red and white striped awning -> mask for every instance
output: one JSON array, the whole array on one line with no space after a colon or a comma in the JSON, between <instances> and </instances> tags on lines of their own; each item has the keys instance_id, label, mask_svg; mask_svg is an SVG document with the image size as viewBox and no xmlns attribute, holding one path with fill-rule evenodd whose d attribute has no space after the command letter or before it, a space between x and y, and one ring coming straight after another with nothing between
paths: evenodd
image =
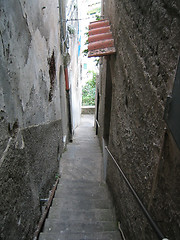
<instances>
[{"instance_id":1,"label":"red and white striped awning","mask_svg":"<svg viewBox=\"0 0 180 240\"><path fill-rule=\"evenodd\" d=\"M99 21L98 21L90 23L89 28L89 34L88 43L89 41L88 48L88 57L98 57L105 56L113 54L115 54L116 51L114 45L114 40L112 34L112 33L110 30L110 25L108 20L101 20Z\"/></svg>"}]
</instances>

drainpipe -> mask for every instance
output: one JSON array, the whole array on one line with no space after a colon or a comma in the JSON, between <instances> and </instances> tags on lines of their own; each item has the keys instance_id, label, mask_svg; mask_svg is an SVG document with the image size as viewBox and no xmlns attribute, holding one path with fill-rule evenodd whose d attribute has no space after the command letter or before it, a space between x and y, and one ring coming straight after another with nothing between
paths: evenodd
<instances>
[{"instance_id":1,"label":"drainpipe","mask_svg":"<svg viewBox=\"0 0 180 240\"><path fill-rule=\"evenodd\" d=\"M65 79L66 89L66 93L68 108L68 113L69 129L69 140L72 141L72 127L71 110L70 94L69 83L68 74L67 63L65 64L64 62L65 67L64 68ZM68 48L66 44L64 31L63 24L63 13L62 15L63 7L62 3L63 4L61 0L59 0L59 9L60 25L60 32L61 40L60 44L61 54L65 54L64 45L65 43L66 51Z\"/></svg>"},{"instance_id":2,"label":"drainpipe","mask_svg":"<svg viewBox=\"0 0 180 240\"><path fill-rule=\"evenodd\" d=\"M65 75L66 91L67 100L68 106L68 112L69 128L69 139L71 143L72 141L72 121L71 112L71 108L70 93L69 84L68 71L67 67L64 69Z\"/></svg>"},{"instance_id":3,"label":"drainpipe","mask_svg":"<svg viewBox=\"0 0 180 240\"><path fill-rule=\"evenodd\" d=\"M66 91L69 91L69 84L68 73L68 69L66 68L64 69L65 75L65 79L66 87Z\"/></svg>"},{"instance_id":4,"label":"drainpipe","mask_svg":"<svg viewBox=\"0 0 180 240\"><path fill-rule=\"evenodd\" d=\"M63 23L62 8L62 4L61 0L59 0L59 10L60 24L60 38L61 36L60 48L62 54L64 49L63 48L63 44L65 37L64 36Z\"/></svg>"}]
</instances>

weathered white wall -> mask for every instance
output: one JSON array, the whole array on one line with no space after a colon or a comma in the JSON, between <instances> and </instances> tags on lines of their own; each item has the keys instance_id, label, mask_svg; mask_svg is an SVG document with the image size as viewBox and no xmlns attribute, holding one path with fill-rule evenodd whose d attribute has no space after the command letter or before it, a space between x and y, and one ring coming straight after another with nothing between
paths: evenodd
<instances>
[{"instance_id":1,"label":"weathered white wall","mask_svg":"<svg viewBox=\"0 0 180 240\"><path fill-rule=\"evenodd\" d=\"M78 67L79 67L78 63L79 61L78 54L78 50L79 30L79 25L78 21L74 21L74 19L78 19L78 4L77 0L71 0L67 1L67 7L66 11L67 15L66 17L69 21L67 23L67 29L69 28L71 29L73 33L68 32L69 44L69 52L71 61L68 67L69 79L70 88L71 104L72 125L72 129L74 132L74 129L78 126L80 122L81 108L81 83L79 77L79 72Z\"/></svg>"},{"instance_id":2,"label":"weathered white wall","mask_svg":"<svg viewBox=\"0 0 180 240\"><path fill-rule=\"evenodd\" d=\"M58 162L64 146L63 140L68 135L67 124L67 115L65 85L63 59L60 48L59 0L53 0L29 1L27 0L0 0L0 134L0 232L0 239L14 240L15 239L31 239L40 215L39 200L48 196L48 192L55 180L55 175L58 171Z\"/></svg>"},{"instance_id":3,"label":"weathered white wall","mask_svg":"<svg viewBox=\"0 0 180 240\"><path fill-rule=\"evenodd\" d=\"M10 1L6 2L1 0L1 20L0 24L1 34L1 74L1 92L0 107L1 111L5 112L4 116L11 124L18 118L19 125L24 127L61 118L59 87L59 69L62 62L59 49L59 27L58 23L59 19L58 1L14 1ZM54 51L55 65L56 70L54 84L52 92L53 96L53 101L49 102L49 94L51 85L49 77L49 66L48 62L52 55Z\"/></svg>"}]
</instances>

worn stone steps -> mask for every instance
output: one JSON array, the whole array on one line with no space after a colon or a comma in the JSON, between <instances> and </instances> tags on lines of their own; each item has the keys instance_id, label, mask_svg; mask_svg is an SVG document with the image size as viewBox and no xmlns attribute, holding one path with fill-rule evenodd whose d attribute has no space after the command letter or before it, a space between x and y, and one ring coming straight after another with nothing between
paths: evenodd
<instances>
[{"instance_id":1,"label":"worn stone steps","mask_svg":"<svg viewBox=\"0 0 180 240\"><path fill-rule=\"evenodd\" d=\"M85 233L63 233L59 234L49 233L41 233L39 239L40 240L121 240L120 235L118 231L114 231L108 232L107 230L107 232Z\"/></svg>"},{"instance_id":2,"label":"worn stone steps","mask_svg":"<svg viewBox=\"0 0 180 240\"><path fill-rule=\"evenodd\" d=\"M43 231L40 235L39 240L121 240L120 234L118 230L117 223L112 200L105 182L103 182L102 173L102 156L100 148L92 126L89 126L89 122L87 120L87 125L78 127L76 130L73 143L72 143L67 146L67 151L62 156L60 167L61 178L56 191L51 208L45 223Z\"/></svg>"},{"instance_id":3,"label":"worn stone steps","mask_svg":"<svg viewBox=\"0 0 180 240\"><path fill-rule=\"evenodd\" d=\"M73 180L73 181L70 179L60 179L60 181L58 185L58 188L64 187L63 188L67 187L71 187L71 188L75 187L76 188L77 186L83 188L89 187L92 188L102 187L107 188L107 186L105 182L99 181L82 180Z\"/></svg>"},{"instance_id":4,"label":"worn stone steps","mask_svg":"<svg viewBox=\"0 0 180 240\"><path fill-rule=\"evenodd\" d=\"M81 180L81 181L73 181L66 180L61 182L60 183L58 186L55 194L55 198L63 198L67 200L69 199L69 198L73 200L79 199L80 195L82 200L85 198L97 199L101 199L105 198L106 199L110 199L109 191L108 190L106 185L102 182L94 182Z\"/></svg>"},{"instance_id":5,"label":"worn stone steps","mask_svg":"<svg viewBox=\"0 0 180 240\"><path fill-rule=\"evenodd\" d=\"M93 233L98 232L113 231L117 230L117 225L115 221L106 221L92 222L86 221L88 222L82 221L76 221L78 220L72 221L73 220L66 222L68 221L65 222L60 219L47 219L45 224L44 231L45 232L53 232L59 234L62 232L66 233L70 233L74 232L79 233L85 232L83 233Z\"/></svg>"},{"instance_id":6,"label":"worn stone steps","mask_svg":"<svg viewBox=\"0 0 180 240\"><path fill-rule=\"evenodd\" d=\"M93 191L94 190L100 190L102 189L107 191L107 188L105 183L103 182L98 182L86 181L82 179L83 180L72 180L74 181L66 179L64 180L60 180L60 183L58 184L56 192L58 192L59 189L61 191L63 189L69 190L73 189L77 190L76 189L84 191L88 188L88 189Z\"/></svg>"},{"instance_id":7,"label":"worn stone steps","mask_svg":"<svg viewBox=\"0 0 180 240\"><path fill-rule=\"evenodd\" d=\"M85 198L98 199L104 198L104 196L108 197L107 189L102 188L100 187L92 189L93 188L80 188L82 187L77 188L73 188L69 187L71 188L67 188L57 189L57 190L55 194L55 198L65 198L69 196L71 196L71 198L78 198L80 195Z\"/></svg>"},{"instance_id":8,"label":"worn stone steps","mask_svg":"<svg viewBox=\"0 0 180 240\"><path fill-rule=\"evenodd\" d=\"M112 202L108 199L107 198L103 199L104 198L100 199L82 198L80 200L71 198L72 197L66 198L58 198L56 197L53 202L52 206L55 207L63 208L69 210L86 209L112 209L113 207Z\"/></svg>"},{"instance_id":9,"label":"worn stone steps","mask_svg":"<svg viewBox=\"0 0 180 240\"><path fill-rule=\"evenodd\" d=\"M112 209L100 209L82 210L67 210L61 209L58 207L51 207L50 212L48 218L51 219L60 219L66 221L71 221L69 220L75 221L75 220L79 221L83 221L87 222L87 221L91 222L96 221L116 221L115 215Z\"/></svg>"}]
</instances>

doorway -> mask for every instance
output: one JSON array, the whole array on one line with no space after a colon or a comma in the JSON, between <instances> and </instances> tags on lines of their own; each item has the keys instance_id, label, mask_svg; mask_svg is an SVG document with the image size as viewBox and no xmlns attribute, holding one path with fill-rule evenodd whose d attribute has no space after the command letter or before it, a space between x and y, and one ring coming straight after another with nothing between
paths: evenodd
<instances>
[{"instance_id":1,"label":"doorway","mask_svg":"<svg viewBox=\"0 0 180 240\"><path fill-rule=\"evenodd\" d=\"M111 73L110 62L108 58L107 62L106 75L105 92L105 96L104 113L104 122L103 139L103 151L104 169L104 179L106 179L106 174L107 164L108 154L105 148L105 146L108 146L109 140L110 131L111 113L112 94L112 80Z\"/></svg>"}]
</instances>

